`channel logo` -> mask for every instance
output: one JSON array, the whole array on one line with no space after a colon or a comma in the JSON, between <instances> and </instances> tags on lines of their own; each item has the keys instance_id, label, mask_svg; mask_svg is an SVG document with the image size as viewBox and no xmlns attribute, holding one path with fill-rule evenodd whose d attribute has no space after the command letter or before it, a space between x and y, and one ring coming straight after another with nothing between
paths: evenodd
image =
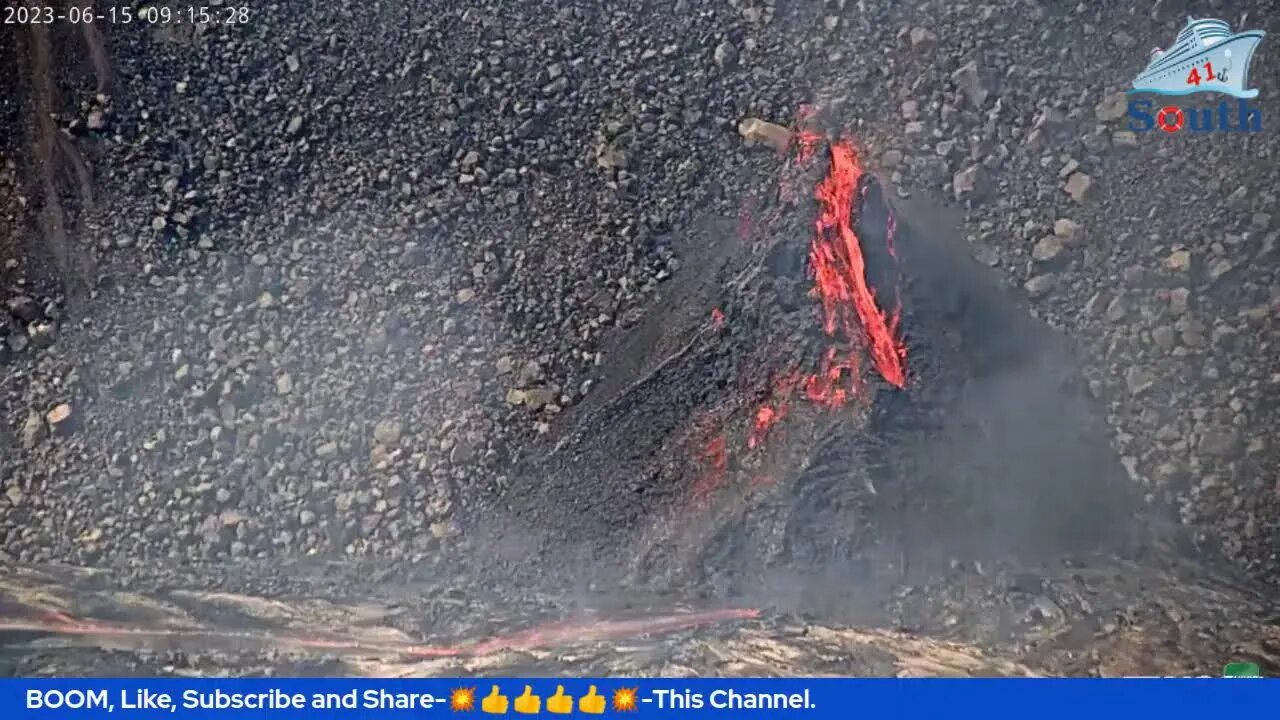
<instances>
[{"instance_id":1,"label":"channel logo","mask_svg":"<svg viewBox=\"0 0 1280 720\"><path fill-rule=\"evenodd\" d=\"M1157 129L1170 134L1185 130L1197 133L1222 132L1261 132L1263 128L1262 110L1247 101L1258 96L1258 90L1247 88L1250 63L1265 33L1256 30L1233 33L1229 25L1222 20L1190 18L1168 51L1158 48L1152 51L1147 65L1134 80L1129 95L1148 94L1167 96L1186 96L1201 93L1220 93L1235 98L1235 103L1224 101L1211 108L1192 108L1171 104L1160 106L1152 99L1131 100L1128 104L1129 128L1136 132L1147 132Z\"/></svg>"},{"instance_id":2,"label":"channel logo","mask_svg":"<svg viewBox=\"0 0 1280 720\"><path fill-rule=\"evenodd\" d=\"M1245 99L1238 100L1234 106L1226 101L1220 102L1216 108L1182 108L1172 105L1156 108L1152 99L1142 99L1128 103L1129 128L1136 132L1148 132L1157 128L1166 133L1176 133L1185 128L1194 133L1221 132L1261 132L1263 128L1261 109L1250 105Z\"/></svg>"}]
</instances>

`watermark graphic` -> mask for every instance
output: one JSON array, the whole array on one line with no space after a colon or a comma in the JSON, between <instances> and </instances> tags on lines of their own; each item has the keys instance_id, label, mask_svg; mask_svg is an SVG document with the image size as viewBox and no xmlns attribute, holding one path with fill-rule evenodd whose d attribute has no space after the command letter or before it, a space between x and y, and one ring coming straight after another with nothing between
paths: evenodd
<instances>
[{"instance_id":1,"label":"watermark graphic","mask_svg":"<svg viewBox=\"0 0 1280 720\"><path fill-rule=\"evenodd\" d=\"M1170 50L1152 49L1148 64L1133 81L1131 93L1146 93L1175 96L1206 92L1217 92L1243 99L1257 98L1258 90L1246 88L1251 60L1264 36L1262 31L1255 30L1232 33L1229 25L1222 20L1189 18L1186 26L1178 35Z\"/></svg>"},{"instance_id":2,"label":"watermark graphic","mask_svg":"<svg viewBox=\"0 0 1280 720\"><path fill-rule=\"evenodd\" d=\"M1250 65L1264 35L1263 31L1251 30L1233 33L1228 23L1221 20L1188 18L1187 23L1168 50L1157 48L1151 51L1149 62L1133 81L1129 95L1145 94L1168 96L1186 96L1201 93L1218 93L1236 98L1236 102L1220 101L1216 107L1181 107L1171 104L1160 107L1150 98L1135 99L1128 102L1129 128L1137 133L1158 129L1170 135L1186 128L1193 133L1220 132L1260 132L1263 128L1262 109L1249 104L1248 100L1258 96L1258 90L1247 88Z\"/></svg>"}]
</instances>

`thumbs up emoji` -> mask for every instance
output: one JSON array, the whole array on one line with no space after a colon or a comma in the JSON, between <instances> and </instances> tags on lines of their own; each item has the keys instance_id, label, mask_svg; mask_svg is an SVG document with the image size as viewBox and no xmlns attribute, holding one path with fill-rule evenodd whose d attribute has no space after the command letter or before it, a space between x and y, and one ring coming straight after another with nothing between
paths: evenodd
<instances>
[{"instance_id":1,"label":"thumbs up emoji","mask_svg":"<svg viewBox=\"0 0 1280 720\"><path fill-rule=\"evenodd\" d=\"M498 685L493 685L490 694L482 699L481 704L481 708L482 712L490 714L505 714L508 712L509 702L508 698L500 693Z\"/></svg>"},{"instance_id":2,"label":"thumbs up emoji","mask_svg":"<svg viewBox=\"0 0 1280 720\"><path fill-rule=\"evenodd\" d=\"M549 713L558 714L571 714L573 705L573 698L564 694L564 689L563 685L557 685L555 694L547 699L546 704L546 708Z\"/></svg>"},{"instance_id":3,"label":"thumbs up emoji","mask_svg":"<svg viewBox=\"0 0 1280 720\"><path fill-rule=\"evenodd\" d=\"M579 711L585 714L603 714L605 707L605 698L601 695L597 693L597 686L591 685L587 694L579 698L578 705Z\"/></svg>"},{"instance_id":4,"label":"thumbs up emoji","mask_svg":"<svg viewBox=\"0 0 1280 720\"><path fill-rule=\"evenodd\" d=\"M514 703L514 708L517 713L524 714L537 714L540 712L541 700L539 696L532 695L532 687L526 684L523 694L515 698Z\"/></svg>"}]
</instances>

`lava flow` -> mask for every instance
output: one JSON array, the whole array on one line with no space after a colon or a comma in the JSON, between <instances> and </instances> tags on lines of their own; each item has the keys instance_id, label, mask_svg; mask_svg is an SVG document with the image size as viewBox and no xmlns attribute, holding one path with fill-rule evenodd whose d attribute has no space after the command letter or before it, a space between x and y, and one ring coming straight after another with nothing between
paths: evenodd
<instances>
[{"instance_id":1,"label":"lava flow","mask_svg":"<svg viewBox=\"0 0 1280 720\"><path fill-rule=\"evenodd\" d=\"M809 401L831 408L841 407L858 394L861 381L860 348L867 347L880 375L894 387L905 387L906 347L899 335L900 307L888 312L881 309L866 279L866 261L855 229L855 205L863 173L851 141L843 139L829 143L830 165L828 173L815 189L819 210L809 254L814 296L821 302L824 332L839 342L828 347L818 369L803 378L804 395ZM747 445L753 449L761 445L769 430L784 417L798 375L790 373L773 385L770 400L756 408ZM797 163L805 163L813 157L824 137L812 131L800 130L796 132ZM895 256L892 242L895 220L890 214L888 232L889 254ZM813 116L811 109L801 108L800 123Z\"/></svg>"},{"instance_id":2,"label":"lava flow","mask_svg":"<svg viewBox=\"0 0 1280 720\"><path fill-rule=\"evenodd\" d=\"M823 306L824 329L831 337L842 331L846 339L864 338L876 367L883 378L895 387L904 388L906 348L898 335L900 309L888 314L878 306L875 296L866 279L866 265L859 239L854 230L854 203L862 173L856 152L848 140L839 140L830 145L831 166L827 177L816 187L815 196L820 206L820 214L816 222L816 233L810 249L810 268L814 277L815 291Z\"/></svg>"},{"instance_id":3,"label":"lava flow","mask_svg":"<svg viewBox=\"0 0 1280 720\"><path fill-rule=\"evenodd\" d=\"M748 438L748 448L754 449L763 444L764 440L771 428L784 418L788 411L792 394L801 381L801 377L798 373L792 372L784 375L774 383L770 401L759 406L756 411Z\"/></svg>"},{"instance_id":4,"label":"lava flow","mask_svg":"<svg viewBox=\"0 0 1280 720\"><path fill-rule=\"evenodd\" d=\"M849 139L829 140L824 135L799 127L792 137L797 166L812 161L825 141L829 155L829 169L813 192L820 208L809 250L809 271L814 283L811 295L820 302L822 329L831 340L816 369L806 372L793 368L771 382L769 397L757 406L751 418L747 442L748 450L761 447L774 426L787 416L793 395L798 388L806 400L834 410L862 396L862 351L866 350L880 376L893 387L902 388L906 385L906 347L899 334L901 307L883 310L866 278L866 260L855 228L858 196L866 191L858 153ZM725 482L729 452L723 432L712 439L702 450L702 473L694 487L695 504L701 504ZM802 127L817 113L812 107L801 107L797 124ZM893 243L895 219L888 216L888 254L896 259ZM712 311L712 326L723 328L724 314L718 308ZM788 196L791 186L784 183L781 192Z\"/></svg>"}]
</instances>

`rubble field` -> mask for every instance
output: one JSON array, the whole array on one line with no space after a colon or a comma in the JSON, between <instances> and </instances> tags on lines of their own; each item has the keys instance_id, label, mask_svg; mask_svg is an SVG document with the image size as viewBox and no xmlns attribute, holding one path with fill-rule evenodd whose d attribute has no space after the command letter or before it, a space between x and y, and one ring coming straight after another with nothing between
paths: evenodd
<instances>
[{"instance_id":1,"label":"rubble field","mask_svg":"<svg viewBox=\"0 0 1280 720\"><path fill-rule=\"evenodd\" d=\"M1265 40L1250 70L1263 132L1134 132L1124 92L1149 48L1172 43L1192 4L882 1L404 2L256 4L218 25L125 22L0 28L0 218L0 664L8 674L107 674L1132 675L1215 673L1233 659L1280 671L1280 477L1274 432L1280 400L1276 133L1280 67ZM1269 4L1254 0L1194 4L1237 29L1280 31Z\"/></svg>"}]
</instances>

